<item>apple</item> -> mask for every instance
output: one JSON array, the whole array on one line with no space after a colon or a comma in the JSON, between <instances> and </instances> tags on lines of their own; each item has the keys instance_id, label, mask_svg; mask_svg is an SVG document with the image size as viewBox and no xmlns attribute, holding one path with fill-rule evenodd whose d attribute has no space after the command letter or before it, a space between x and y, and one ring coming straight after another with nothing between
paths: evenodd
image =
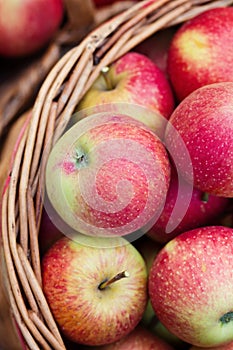
<instances>
[{"instance_id":1,"label":"apple","mask_svg":"<svg viewBox=\"0 0 233 350\"><path fill-rule=\"evenodd\" d=\"M36 52L47 44L55 34L61 24L64 14L63 0L6 0L0 0L0 55L7 57L16 57L29 55Z\"/></svg>"},{"instance_id":2,"label":"apple","mask_svg":"<svg viewBox=\"0 0 233 350\"><path fill-rule=\"evenodd\" d=\"M224 82L204 86L196 90L184 99L175 109L170 118L165 131L165 142L166 146L176 157L175 162L180 172L189 183L193 183L198 189L209 194L224 197L233 197L233 103L233 82ZM184 155L184 146L180 139L182 139L188 151L192 164L190 165ZM174 132L175 128L178 133Z\"/></svg>"},{"instance_id":3,"label":"apple","mask_svg":"<svg viewBox=\"0 0 233 350\"><path fill-rule=\"evenodd\" d=\"M187 231L179 235L167 243L160 251L155 259L150 271L148 286L150 299L154 310L158 318L166 328L178 337L188 343L201 347L211 347L223 345L233 340L232 326L233 320L233 296L232 292L233 284L233 276L232 272L233 256L232 252L233 242L233 229L221 226L207 226Z\"/></svg>"},{"instance_id":4,"label":"apple","mask_svg":"<svg viewBox=\"0 0 233 350\"><path fill-rule=\"evenodd\" d=\"M160 350L173 350L174 348L164 341L141 326L137 326L134 330L125 337L114 343L100 347L100 350L143 350L147 349Z\"/></svg>"},{"instance_id":5,"label":"apple","mask_svg":"<svg viewBox=\"0 0 233 350\"><path fill-rule=\"evenodd\" d=\"M165 75L157 66L154 62L145 55L135 52L128 52L103 70L91 87L83 97L78 107L79 110L94 106L112 103L118 103L126 102L131 104L140 105L155 112L160 114L165 118L169 118L174 108L174 97L169 83ZM141 117L143 122L144 116Z\"/></svg>"},{"instance_id":6,"label":"apple","mask_svg":"<svg viewBox=\"0 0 233 350\"><path fill-rule=\"evenodd\" d=\"M193 188L192 195L188 208L183 218L179 217L173 219L178 221L171 233L166 231L167 224L172 214L177 198L178 186L182 186L181 196L183 197L183 201L186 201L185 196L189 195L190 187L188 183L182 178L178 181L176 170L172 167L170 184L166 200L163 211L161 215L152 227L147 233L150 238L160 243L166 243L180 233L199 227L209 225L215 223L217 218L223 215L230 205L230 199L228 198L210 195L206 198L205 193L196 188Z\"/></svg>"},{"instance_id":7,"label":"apple","mask_svg":"<svg viewBox=\"0 0 233 350\"><path fill-rule=\"evenodd\" d=\"M86 235L103 237L126 236L131 240L140 236L148 230L160 214L164 203L170 180L170 164L165 147L158 137L142 123L126 115L106 113L97 113L78 122L67 131L54 146L49 156L46 169L46 188L49 201L63 221L67 223L72 229Z\"/></svg>"},{"instance_id":8,"label":"apple","mask_svg":"<svg viewBox=\"0 0 233 350\"><path fill-rule=\"evenodd\" d=\"M112 239L93 238L88 240L88 245L64 237L57 241L48 251L42 259L42 283L44 292L55 319L63 334L71 341L92 346L103 345L114 342L125 336L133 330L140 321L147 303L147 270L143 259L135 247L123 238L119 237L116 242ZM104 248L104 240L109 240Z\"/></svg>"},{"instance_id":9,"label":"apple","mask_svg":"<svg viewBox=\"0 0 233 350\"><path fill-rule=\"evenodd\" d=\"M178 29L172 40L168 53L168 74L178 100L181 101L192 92L201 86L224 81L233 81L233 68L232 64L233 56L232 40L233 32L233 7L217 7L205 11L186 22Z\"/></svg>"}]
</instances>

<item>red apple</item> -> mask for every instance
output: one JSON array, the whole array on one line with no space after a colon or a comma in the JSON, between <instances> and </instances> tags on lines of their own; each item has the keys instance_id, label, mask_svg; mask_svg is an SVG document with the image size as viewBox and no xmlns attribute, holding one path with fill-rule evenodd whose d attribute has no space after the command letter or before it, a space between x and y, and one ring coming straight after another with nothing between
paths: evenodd
<instances>
[{"instance_id":1,"label":"red apple","mask_svg":"<svg viewBox=\"0 0 233 350\"><path fill-rule=\"evenodd\" d=\"M56 242L45 255L42 262L42 268L43 290L56 321L64 335L71 341L92 346L103 345L114 342L130 333L137 325L141 319L147 303L147 270L143 259L137 250L123 238L119 238L116 242L111 239L107 241L108 247L102 247L106 240L94 239L91 245L83 245L66 237Z\"/></svg>"},{"instance_id":2,"label":"red apple","mask_svg":"<svg viewBox=\"0 0 233 350\"><path fill-rule=\"evenodd\" d=\"M204 86L196 90L188 96L177 106L170 119L165 132L165 144L175 157L175 162L180 172L189 183L194 183L194 187L210 194L225 197L233 197L233 95L233 82L224 82ZM188 151L192 164L187 163L186 155L184 155L184 143ZM175 128L179 133L174 132Z\"/></svg>"},{"instance_id":3,"label":"red apple","mask_svg":"<svg viewBox=\"0 0 233 350\"><path fill-rule=\"evenodd\" d=\"M133 233L143 234L150 227L160 214L164 203L170 180L170 165L167 153L163 144L155 134L142 123L127 116L100 113L81 120L72 127L64 134L53 148L49 156L46 171L46 185L48 197L54 208L62 219L75 230L84 234L94 236L108 236L129 235Z\"/></svg>"},{"instance_id":4,"label":"red apple","mask_svg":"<svg viewBox=\"0 0 233 350\"><path fill-rule=\"evenodd\" d=\"M233 28L233 7L218 7L206 11L189 20L183 24L173 37L168 54L168 73L178 99L181 100L199 87L213 83L225 81L233 81L233 48L232 44Z\"/></svg>"},{"instance_id":5,"label":"red apple","mask_svg":"<svg viewBox=\"0 0 233 350\"><path fill-rule=\"evenodd\" d=\"M108 71L99 75L97 79L89 90L85 95L78 106L79 110L105 104L116 103L127 103L142 106L149 110L155 112L155 118L158 113L162 115L164 118L168 118L174 109L174 97L169 83L164 73L146 56L136 52L129 52L111 64ZM147 109L141 117L142 122L146 117Z\"/></svg>"},{"instance_id":6,"label":"red apple","mask_svg":"<svg viewBox=\"0 0 233 350\"><path fill-rule=\"evenodd\" d=\"M132 332L122 339L118 341L115 343L107 345L100 347L100 350L143 350L148 349L159 350L171 350L174 348L173 347L155 335L150 332L146 329L141 327L141 326L136 327Z\"/></svg>"},{"instance_id":7,"label":"red apple","mask_svg":"<svg viewBox=\"0 0 233 350\"><path fill-rule=\"evenodd\" d=\"M46 45L56 32L60 25L64 15L63 0L0 0L0 55L10 57L25 56L34 53Z\"/></svg>"},{"instance_id":8,"label":"red apple","mask_svg":"<svg viewBox=\"0 0 233 350\"><path fill-rule=\"evenodd\" d=\"M164 246L157 256L151 268L149 278L149 294L151 302L157 316L164 326L174 334L188 343L202 347L211 347L223 345L233 340L232 326L233 322L233 296L232 292L233 284L233 275L232 271L233 261L233 229L220 226L207 226L205 227L196 229L180 234Z\"/></svg>"},{"instance_id":9,"label":"red apple","mask_svg":"<svg viewBox=\"0 0 233 350\"><path fill-rule=\"evenodd\" d=\"M172 215L173 210L176 203L178 190L178 186L182 187L181 195L184 203L186 201L185 196L189 196L190 186L182 177L179 182L177 175L173 167L172 166L171 179L169 189L163 211L161 215L150 230L146 234L154 240L161 243L165 243L181 233L195 228L216 223L216 218L220 218L230 205L230 199L228 198L209 195L208 198L205 198L205 193L196 188L193 188L192 196L186 212L183 217L178 217L173 219L174 223L176 223L175 227L171 232L167 232L166 228L169 220Z\"/></svg>"}]
</instances>

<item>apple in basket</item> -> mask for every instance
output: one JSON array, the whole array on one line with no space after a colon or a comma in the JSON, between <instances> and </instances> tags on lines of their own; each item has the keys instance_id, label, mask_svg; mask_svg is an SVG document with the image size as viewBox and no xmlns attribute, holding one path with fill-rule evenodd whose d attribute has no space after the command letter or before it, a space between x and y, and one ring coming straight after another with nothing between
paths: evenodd
<instances>
[{"instance_id":1,"label":"apple in basket","mask_svg":"<svg viewBox=\"0 0 233 350\"><path fill-rule=\"evenodd\" d=\"M126 115L106 113L97 113L78 122L66 132L53 147L48 159L46 170L46 187L48 198L60 218L72 228L66 231L70 232L75 231L86 235L103 237L126 236L134 239L146 232L160 214L164 204L170 180L170 164L165 147L158 137L142 123Z\"/></svg>"},{"instance_id":2,"label":"apple in basket","mask_svg":"<svg viewBox=\"0 0 233 350\"><path fill-rule=\"evenodd\" d=\"M214 195L225 197L233 197L233 98L233 82L223 82L203 86L190 94L178 105L170 118L165 131L165 143L169 149L176 155L176 164L180 172L188 182L193 182L194 186L204 192ZM192 170L183 154L184 145L180 142L182 140L187 148L191 160ZM175 135L174 131L179 132Z\"/></svg>"},{"instance_id":3,"label":"apple in basket","mask_svg":"<svg viewBox=\"0 0 233 350\"><path fill-rule=\"evenodd\" d=\"M0 55L10 57L25 56L34 53L46 45L56 33L62 21L64 14L63 0L23 0L19 1L11 0L0 0Z\"/></svg>"},{"instance_id":4,"label":"apple in basket","mask_svg":"<svg viewBox=\"0 0 233 350\"><path fill-rule=\"evenodd\" d=\"M146 306L148 297L147 292L147 271L144 260L136 248L122 237L115 238L90 238L84 243L64 237L57 241L42 258L42 276L44 293L57 323L65 337L74 342L89 345L102 345L114 342L125 336L133 330L140 321Z\"/></svg>"},{"instance_id":5,"label":"apple in basket","mask_svg":"<svg viewBox=\"0 0 233 350\"><path fill-rule=\"evenodd\" d=\"M168 53L168 73L176 95L178 100L182 100L193 91L202 86L217 82L228 81L233 81L233 49L232 45L233 27L233 7L215 7L217 8L207 10L186 22L178 29L172 40Z\"/></svg>"},{"instance_id":6,"label":"apple in basket","mask_svg":"<svg viewBox=\"0 0 233 350\"><path fill-rule=\"evenodd\" d=\"M139 119L154 130L153 119L157 119L157 113L167 119L171 114L174 109L174 96L170 84L167 79L164 72L162 72L154 62L145 55L135 52L129 52L119 58L108 67L104 67L101 73L81 100L78 106L78 111L95 106L102 106L103 104L120 103L126 103L134 105L139 105L145 107L145 111L141 113ZM148 110L154 112L152 120L147 121L148 117Z\"/></svg>"},{"instance_id":7,"label":"apple in basket","mask_svg":"<svg viewBox=\"0 0 233 350\"><path fill-rule=\"evenodd\" d=\"M201 347L211 347L222 345L227 343L233 341L233 334L232 330L233 318L233 296L232 292L233 284L233 275L232 271L233 259L232 249L233 245L233 229L221 226L207 226L182 233L166 244L160 251L155 259L150 271L149 280L149 294L152 305L157 316L162 323L174 334L188 343Z\"/></svg>"}]
</instances>

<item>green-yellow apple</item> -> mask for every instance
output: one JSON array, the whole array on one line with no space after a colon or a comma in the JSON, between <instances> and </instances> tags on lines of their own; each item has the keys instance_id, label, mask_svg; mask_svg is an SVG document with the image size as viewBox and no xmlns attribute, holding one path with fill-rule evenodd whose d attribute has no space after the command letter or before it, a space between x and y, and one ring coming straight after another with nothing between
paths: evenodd
<instances>
[{"instance_id":1,"label":"green-yellow apple","mask_svg":"<svg viewBox=\"0 0 233 350\"><path fill-rule=\"evenodd\" d=\"M86 94L85 94L78 107L79 110L88 108L94 106L112 103L123 102L140 105L160 114L165 118L169 117L174 109L174 98L172 90L168 81L164 73L157 66L154 62L145 55L135 52L129 52L112 63L106 72L102 72ZM140 120L144 121L144 116L142 115Z\"/></svg>"},{"instance_id":2,"label":"green-yellow apple","mask_svg":"<svg viewBox=\"0 0 233 350\"><path fill-rule=\"evenodd\" d=\"M202 347L211 347L222 345L233 340L232 323L233 325L233 296L232 292L233 284L233 275L232 271L233 259L233 229L221 226L207 226L182 233L166 244L160 251L155 259L150 271L149 280L149 294L151 302L157 316L164 326L174 334L183 340L190 344Z\"/></svg>"},{"instance_id":3,"label":"green-yellow apple","mask_svg":"<svg viewBox=\"0 0 233 350\"><path fill-rule=\"evenodd\" d=\"M107 248L102 248L102 240L99 246L96 245L96 238L91 238L95 241L91 246L83 245L65 237L57 241L48 251L43 258L42 267L43 290L56 321L64 335L72 341L82 344L97 346L114 342L125 336L133 330L140 321L146 306L148 297L147 290L147 271L143 258L132 244L127 242L122 237L118 238L117 243Z\"/></svg>"},{"instance_id":4,"label":"green-yellow apple","mask_svg":"<svg viewBox=\"0 0 233 350\"><path fill-rule=\"evenodd\" d=\"M183 179L178 182L177 174L173 166L172 168L170 184L163 211L161 215L150 230L146 233L150 238L160 243L165 243L181 233L198 227L215 224L216 222L216 218L220 218L230 207L230 198L208 195L206 199L206 194L196 188L193 188L189 205L186 212L183 217L177 217L177 225L174 225L174 229L170 232L166 232L167 224L170 218L177 199L178 186L182 187L181 195L184 202L186 196L189 195L190 187L188 183Z\"/></svg>"},{"instance_id":5,"label":"green-yellow apple","mask_svg":"<svg viewBox=\"0 0 233 350\"><path fill-rule=\"evenodd\" d=\"M68 130L55 145L50 153L46 169L46 186L49 199L59 216L74 230L85 235L96 236L123 236L133 234L140 235L146 232L160 214L166 197L170 179L170 162L164 145L154 133L142 123L130 117L120 114L116 115L110 114L98 113L81 120Z\"/></svg>"},{"instance_id":6,"label":"green-yellow apple","mask_svg":"<svg viewBox=\"0 0 233 350\"><path fill-rule=\"evenodd\" d=\"M172 153L176 155L176 165L186 180L202 191L214 195L225 197L233 197L233 82L224 82L204 86L194 91L182 101L173 112L165 131L165 144ZM181 140L183 141L188 151L191 161L191 167L186 158L183 152L184 146ZM173 131L176 130L177 134Z\"/></svg>"},{"instance_id":7,"label":"green-yellow apple","mask_svg":"<svg viewBox=\"0 0 233 350\"><path fill-rule=\"evenodd\" d=\"M158 337L150 332L146 329L140 326L137 326L134 330L125 337L116 342L115 343L103 346L100 347L99 350L144 350L148 349L159 350L174 350L174 348L163 340Z\"/></svg>"},{"instance_id":8,"label":"green-yellow apple","mask_svg":"<svg viewBox=\"0 0 233 350\"><path fill-rule=\"evenodd\" d=\"M199 87L213 83L225 81L233 81L233 48L232 44L233 28L233 7L216 7L216 8L208 10L196 16L183 24L177 31L172 40L168 53L168 74L173 85L176 96L180 101Z\"/></svg>"},{"instance_id":9,"label":"green-yellow apple","mask_svg":"<svg viewBox=\"0 0 233 350\"><path fill-rule=\"evenodd\" d=\"M47 44L55 34L61 24L64 14L63 0L14 0L0 0L0 55L8 57L15 57L29 55L36 52Z\"/></svg>"}]
</instances>

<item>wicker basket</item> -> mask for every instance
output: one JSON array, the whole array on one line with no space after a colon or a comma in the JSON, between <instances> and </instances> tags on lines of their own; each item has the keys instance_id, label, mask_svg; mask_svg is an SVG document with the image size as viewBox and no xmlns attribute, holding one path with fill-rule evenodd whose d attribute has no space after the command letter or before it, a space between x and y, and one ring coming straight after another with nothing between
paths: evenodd
<instances>
[{"instance_id":1,"label":"wicker basket","mask_svg":"<svg viewBox=\"0 0 233 350\"><path fill-rule=\"evenodd\" d=\"M4 274L4 283L12 314L22 339L22 347L30 350L49 349L64 350L66 347L48 306L41 287L41 274L40 257L38 243L38 233L43 205L41 194L44 185L39 181L40 174L44 169L46 162L46 157L41 161L44 148L50 149L63 132L79 101L94 81L103 67L130 50L145 39L161 29L181 23L201 12L212 7L233 5L233 0L212 1L200 0L145 0L137 3L132 7L108 21L89 34L78 46L72 49L62 57L50 72L43 84L36 99L31 117L25 124L19 137L12 156L11 169L5 185L2 203L2 270Z\"/></svg>"}]
</instances>

